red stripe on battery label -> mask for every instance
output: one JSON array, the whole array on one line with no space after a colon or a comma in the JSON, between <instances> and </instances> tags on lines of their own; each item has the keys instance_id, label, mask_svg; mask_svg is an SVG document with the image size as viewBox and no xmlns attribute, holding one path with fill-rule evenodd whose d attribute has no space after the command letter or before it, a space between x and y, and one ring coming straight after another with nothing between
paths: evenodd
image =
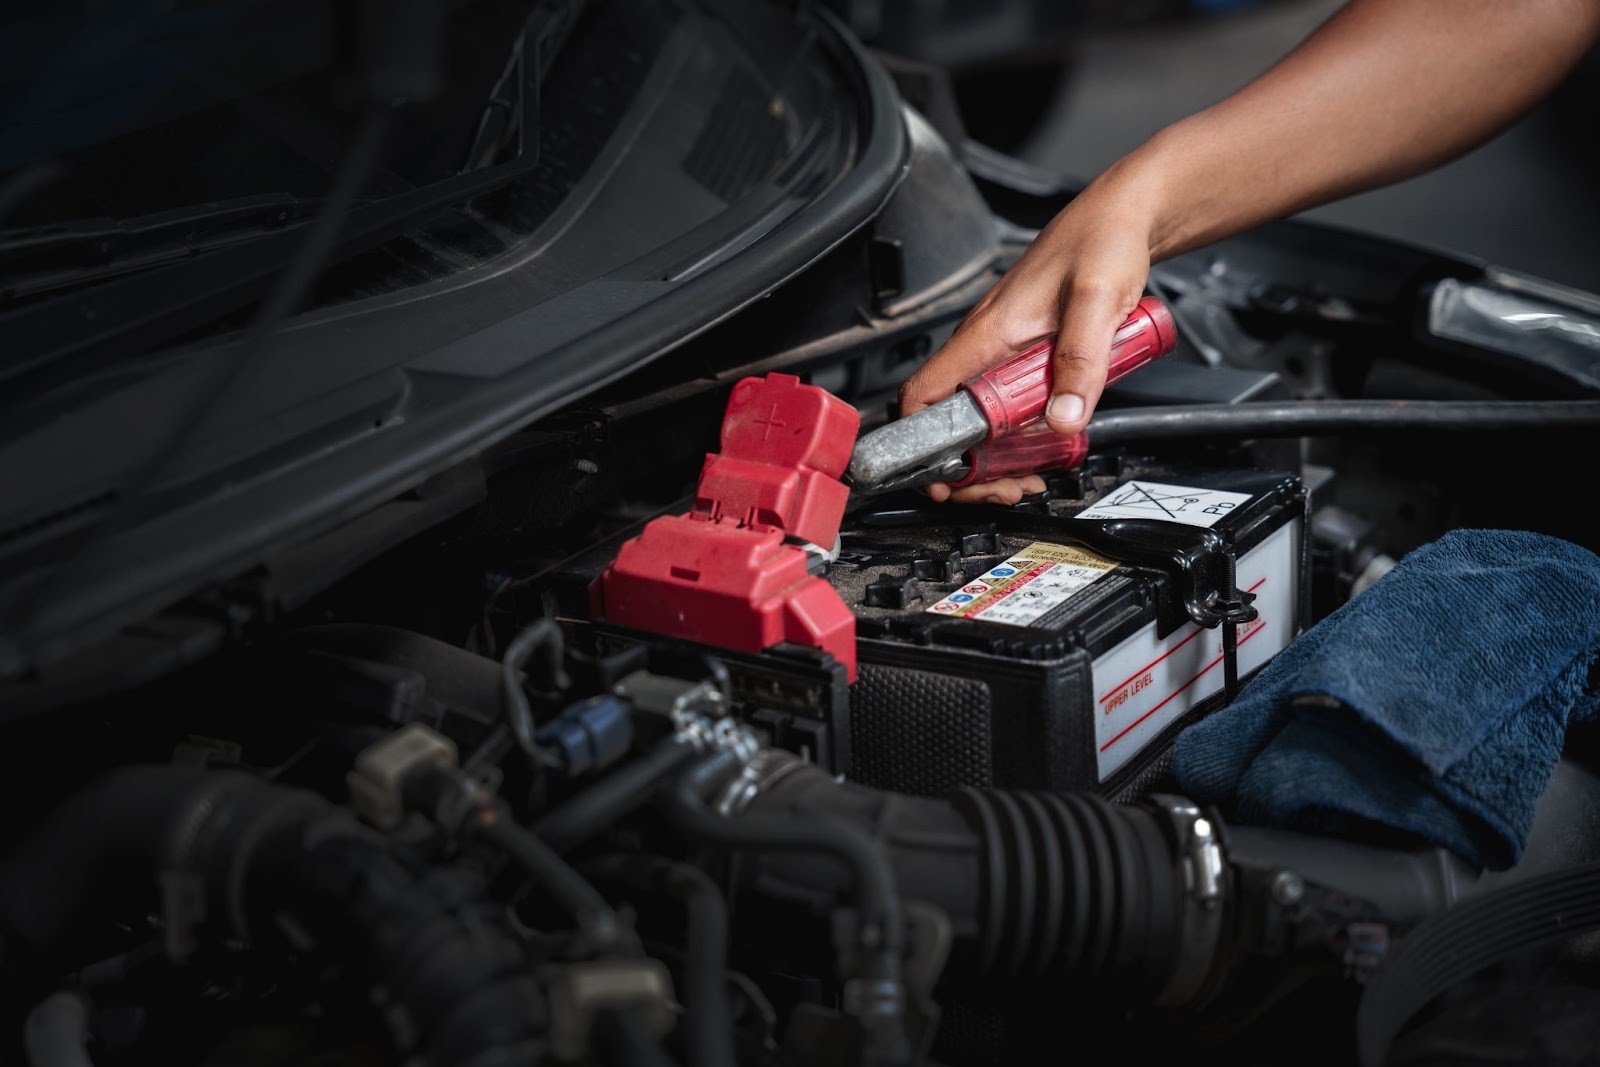
<instances>
[{"instance_id":1,"label":"red stripe on battery label","mask_svg":"<svg viewBox=\"0 0 1600 1067\"><path fill-rule=\"evenodd\" d=\"M1191 640L1205 631L1198 627L1195 631L1154 660L1137 670L1121 683L1111 689L1103 696L1099 698L1098 703L1104 703L1146 672L1179 650ZM1265 576L1249 587L1247 591L1252 593L1266 582Z\"/></svg>"},{"instance_id":2,"label":"red stripe on battery label","mask_svg":"<svg viewBox=\"0 0 1600 1067\"><path fill-rule=\"evenodd\" d=\"M1197 627L1192 633L1159 657L1142 667L1099 699L1099 703L1104 703L1146 672L1182 648L1190 641L1204 633L1204 629Z\"/></svg>"},{"instance_id":3,"label":"red stripe on battery label","mask_svg":"<svg viewBox=\"0 0 1600 1067\"><path fill-rule=\"evenodd\" d=\"M1221 662L1225 656L1220 654L1195 675L1185 682L1099 748L1099 752L1104 752L1153 715ZM1265 629L1266 624L1263 620L1253 629L1238 639L1237 645L1241 646L1247 641Z\"/></svg>"}]
</instances>

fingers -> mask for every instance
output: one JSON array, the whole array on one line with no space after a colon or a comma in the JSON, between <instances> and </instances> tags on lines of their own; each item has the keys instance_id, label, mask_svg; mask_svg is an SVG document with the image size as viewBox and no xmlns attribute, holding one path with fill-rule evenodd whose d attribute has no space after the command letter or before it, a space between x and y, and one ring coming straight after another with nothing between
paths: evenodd
<instances>
[{"instance_id":1,"label":"fingers","mask_svg":"<svg viewBox=\"0 0 1600 1067\"><path fill-rule=\"evenodd\" d=\"M962 382L985 369L989 346L984 325L969 326L964 322L941 349L912 374L900 388L900 416L909 415L951 395Z\"/></svg>"},{"instance_id":2,"label":"fingers","mask_svg":"<svg viewBox=\"0 0 1600 1067\"><path fill-rule=\"evenodd\" d=\"M1046 484L1040 475L1027 475L1019 478L1005 478L955 489L944 483L934 483L925 487L929 496L935 503L952 502L966 504L989 504L1012 505L1020 502L1024 496L1045 492Z\"/></svg>"},{"instance_id":3,"label":"fingers","mask_svg":"<svg viewBox=\"0 0 1600 1067\"><path fill-rule=\"evenodd\" d=\"M1115 332L1141 299L1150 269L1150 231L1138 212L1108 209L1081 194L1052 222L955 330L951 338L903 385L900 395L902 417L950 396L967 379L998 364L1039 338L1054 335L1051 400L1045 412L1045 425L1061 435L1083 431L1103 392ZM936 501L1015 503L1026 492L1043 491L1041 479L1008 479L952 491L947 486L930 487L929 496Z\"/></svg>"},{"instance_id":4,"label":"fingers","mask_svg":"<svg viewBox=\"0 0 1600 1067\"><path fill-rule=\"evenodd\" d=\"M1084 429L1104 387L1112 341L1118 327L1134 309L1142 293L1143 281L1141 277L1130 296L1128 281L1110 282L1076 279L1071 283L1052 356L1052 396L1046 409L1046 423L1057 433L1074 434Z\"/></svg>"},{"instance_id":5,"label":"fingers","mask_svg":"<svg viewBox=\"0 0 1600 1067\"><path fill-rule=\"evenodd\" d=\"M963 381L1009 358L1030 342L1055 330L1059 313L1052 294L1042 290L1035 280L1026 285L1003 279L961 323L948 341L904 383L900 391L900 415L909 415L953 394Z\"/></svg>"},{"instance_id":6,"label":"fingers","mask_svg":"<svg viewBox=\"0 0 1600 1067\"><path fill-rule=\"evenodd\" d=\"M953 491L943 484L937 487L945 492L943 499L966 504L982 503L1006 505L1013 505L1021 501L1024 496L1045 492L1046 485L1039 475L1028 475L1018 478L1002 478L991 482L967 486ZM936 501L942 498L934 497Z\"/></svg>"}]
</instances>

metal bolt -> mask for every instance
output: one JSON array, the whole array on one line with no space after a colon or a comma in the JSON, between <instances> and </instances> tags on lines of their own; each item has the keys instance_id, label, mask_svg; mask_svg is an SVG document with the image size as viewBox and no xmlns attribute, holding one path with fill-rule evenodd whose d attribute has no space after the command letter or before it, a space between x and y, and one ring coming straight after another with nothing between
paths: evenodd
<instances>
[{"instance_id":1,"label":"metal bolt","mask_svg":"<svg viewBox=\"0 0 1600 1067\"><path fill-rule=\"evenodd\" d=\"M1269 886L1272 897L1279 905L1289 906L1297 903L1303 898L1305 891L1305 883L1295 872L1285 870L1274 875Z\"/></svg>"}]
</instances>

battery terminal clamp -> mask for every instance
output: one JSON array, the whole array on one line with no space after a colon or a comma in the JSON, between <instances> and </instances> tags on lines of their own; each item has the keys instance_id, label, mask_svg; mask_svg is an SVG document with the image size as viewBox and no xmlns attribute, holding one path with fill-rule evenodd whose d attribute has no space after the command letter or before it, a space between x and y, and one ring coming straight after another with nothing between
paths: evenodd
<instances>
[{"instance_id":1,"label":"battery terminal clamp","mask_svg":"<svg viewBox=\"0 0 1600 1067\"><path fill-rule=\"evenodd\" d=\"M720 452L706 456L690 512L655 518L623 548L590 588L592 616L613 624L746 653L757 653L787 643L820 649L845 666L849 682L856 677L856 627L854 614L817 570L813 546L836 546L850 490L840 481L854 449L861 416L854 407L793 375L773 373L741 380L732 391L721 430Z\"/></svg>"},{"instance_id":2,"label":"battery terminal clamp","mask_svg":"<svg viewBox=\"0 0 1600 1067\"><path fill-rule=\"evenodd\" d=\"M1047 337L997 365L963 382L954 395L862 436L850 460L847 476L858 501L930 482L945 482L955 487L1051 469L1072 469L1084 461L1090 444L1085 434L1060 435L1043 422L1051 395L1054 339ZM1108 355L1106 383L1114 383L1175 349L1177 334L1171 312L1160 300L1147 295L1115 332Z\"/></svg>"}]
</instances>

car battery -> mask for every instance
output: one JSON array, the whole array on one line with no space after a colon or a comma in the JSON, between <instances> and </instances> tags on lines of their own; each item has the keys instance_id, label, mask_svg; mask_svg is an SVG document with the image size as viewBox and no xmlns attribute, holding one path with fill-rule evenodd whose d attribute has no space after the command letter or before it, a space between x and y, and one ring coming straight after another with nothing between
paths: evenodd
<instances>
[{"instance_id":1,"label":"car battery","mask_svg":"<svg viewBox=\"0 0 1600 1067\"><path fill-rule=\"evenodd\" d=\"M1237 587L1254 616L1234 624L1234 670L1240 679L1265 663L1307 625L1309 498L1299 476L1285 472L1145 466L1120 461L1111 475L1075 474L1079 490L1012 508L917 505L856 512L847 519L827 577L857 618L859 668L849 707L849 777L877 788L937 796L961 786L1093 791L1114 799L1129 799L1164 781L1176 733L1226 703L1224 629L1206 605Z\"/></svg>"}]
</instances>

